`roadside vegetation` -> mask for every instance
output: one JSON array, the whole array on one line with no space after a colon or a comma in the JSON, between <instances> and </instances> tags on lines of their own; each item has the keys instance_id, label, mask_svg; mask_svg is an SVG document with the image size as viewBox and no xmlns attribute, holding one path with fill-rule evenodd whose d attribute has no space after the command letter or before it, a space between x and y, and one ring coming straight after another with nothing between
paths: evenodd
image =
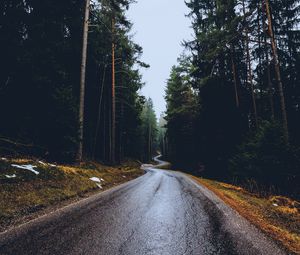
<instances>
[{"instance_id":1,"label":"roadside vegetation","mask_svg":"<svg viewBox=\"0 0 300 255\"><path fill-rule=\"evenodd\" d=\"M300 254L300 203L287 197L279 196L271 196L265 197L258 194L249 192L241 187L225 183L207 179L195 177L191 177L212 191L226 203L236 210L237 212L281 244L290 252L296 254Z\"/></svg>"},{"instance_id":2,"label":"roadside vegetation","mask_svg":"<svg viewBox=\"0 0 300 255\"><path fill-rule=\"evenodd\" d=\"M72 199L78 199L91 194L91 192L99 192L107 189L135 178L143 174L143 172L140 168L140 163L130 160L125 161L122 165L118 165L113 167L105 166L101 164L93 162L84 162L81 166L69 165L56 165L32 159L8 159L2 158L0 162L0 232L13 225L24 222L24 218L35 218L36 214L52 207L59 206L72 202Z\"/></svg>"}]
</instances>

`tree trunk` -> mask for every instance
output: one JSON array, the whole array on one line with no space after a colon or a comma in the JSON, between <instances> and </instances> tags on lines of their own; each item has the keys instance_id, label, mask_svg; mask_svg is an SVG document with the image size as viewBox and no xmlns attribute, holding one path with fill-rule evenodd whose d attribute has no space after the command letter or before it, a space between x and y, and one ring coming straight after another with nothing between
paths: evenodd
<instances>
[{"instance_id":1,"label":"tree trunk","mask_svg":"<svg viewBox=\"0 0 300 255\"><path fill-rule=\"evenodd\" d=\"M112 102L111 121L111 153L110 158L111 164L115 164L115 148L116 122L115 110L116 110L115 90L115 41L114 43L115 38L114 34L115 30L115 21L113 16L112 21L112 85L111 89L112 93Z\"/></svg>"},{"instance_id":2,"label":"tree trunk","mask_svg":"<svg viewBox=\"0 0 300 255\"><path fill-rule=\"evenodd\" d=\"M123 126L124 110L124 105L122 101L121 103L121 107L120 105L121 111L120 121L119 140L119 152L118 159L119 157L119 162L122 162L123 158Z\"/></svg>"},{"instance_id":3,"label":"tree trunk","mask_svg":"<svg viewBox=\"0 0 300 255\"><path fill-rule=\"evenodd\" d=\"M266 10L268 19L268 23L269 31L271 39L272 46L273 56L275 63L275 69L279 92L281 108L282 120L283 123L284 137L287 144L289 141L289 137L288 124L286 108L285 99L283 90L283 86L281 76L279 59L278 54L277 47L273 30L272 23L272 19L270 7L269 0L265 0L266 6Z\"/></svg>"},{"instance_id":4,"label":"tree trunk","mask_svg":"<svg viewBox=\"0 0 300 255\"><path fill-rule=\"evenodd\" d=\"M106 97L104 99L103 111L104 115L103 113L104 118L103 125L103 142L102 147L103 145L102 150L103 160L106 161L106 154L107 150L106 152L107 139L106 132L107 128L106 127L107 123L107 119L106 106L107 103L105 99Z\"/></svg>"},{"instance_id":5,"label":"tree trunk","mask_svg":"<svg viewBox=\"0 0 300 255\"><path fill-rule=\"evenodd\" d=\"M104 88L106 72L106 63L104 66L102 81L101 86L101 88L99 102L98 108L98 112L96 128L95 133L94 141L93 154L93 158L95 158L95 154L97 145L98 136L100 125L101 118L102 102Z\"/></svg>"},{"instance_id":6,"label":"tree trunk","mask_svg":"<svg viewBox=\"0 0 300 255\"><path fill-rule=\"evenodd\" d=\"M231 47L231 54L232 68L234 83L235 93L236 105L238 109L240 105L239 98L238 90L237 79L236 66L235 61L234 48L232 44Z\"/></svg>"},{"instance_id":7,"label":"tree trunk","mask_svg":"<svg viewBox=\"0 0 300 255\"><path fill-rule=\"evenodd\" d=\"M258 49L259 67L258 72L259 80L258 78L260 93L260 109L262 112L263 106L262 102L264 97L263 89L262 72L262 56L261 52L262 48L261 29L261 11L260 4L258 1L257 10L258 14L257 15L257 24L258 32L257 30L258 36Z\"/></svg>"},{"instance_id":8,"label":"tree trunk","mask_svg":"<svg viewBox=\"0 0 300 255\"><path fill-rule=\"evenodd\" d=\"M85 8L85 12L83 28L83 34L82 55L81 69L80 80L80 92L79 113L79 143L77 155L77 159L80 163L82 161L83 151L83 139L84 117L84 110L85 88L86 67L87 55L87 46L88 38L89 16L89 10L90 0L86 0Z\"/></svg>"},{"instance_id":9,"label":"tree trunk","mask_svg":"<svg viewBox=\"0 0 300 255\"><path fill-rule=\"evenodd\" d=\"M251 87L252 100L253 106L253 110L255 121L255 127L258 127L258 121L257 108L255 95L254 88L253 79L251 62L250 55L249 42L249 38L248 29L246 29L246 45L247 63L248 71L247 78L248 76L248 81ZM244 17L246 14L245 8L245 4L244 0L243 1L243 11Z\"/></svg>"},{"instance_id":10,"label":"tree trunk","mask_svg":"<svg viewBox=\"0 0 300 255\"><path fill-rule=\"evenodd\" d=\"M268 94L269 102L271 113L271 120L274 120L275 116L274 104L273 99L273 89L271 77L270 67L269 54L268 50L265 51L265 56L267 67L267 71L268 89ZM264 34L264 44L267 45L267 30L265 26L265 17L262 11L262 19Z\"/></svg>"}]
</instances>

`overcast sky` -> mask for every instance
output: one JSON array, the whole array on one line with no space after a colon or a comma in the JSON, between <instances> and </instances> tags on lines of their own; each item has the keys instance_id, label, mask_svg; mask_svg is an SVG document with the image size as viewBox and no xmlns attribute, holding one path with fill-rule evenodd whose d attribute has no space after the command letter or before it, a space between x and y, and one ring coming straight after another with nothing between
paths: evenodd
<instances>
[{"instance_id":1,"label":"overcast sky","mask_svg":"<svg viewBox=\"0 0 300 255\"><path fill-rule=\"evenodd\" d=\"M129 12L129 18L134 24L133 31L134 35L134 40L143 47L144 54L142 60L151 66L148 70L142 70L143 80L146 84L142 91L142 94L153 99L156 112L158 116L161 112L165 111L165 107L164 92L166 84L166 80L168 79L171 67L176 64L176 60L183 51L181 44L182 41L191 38L192 32L189 19L184 16L188 13L188 10L184 3L184 0L137 0L137 3L131 5Z\"/></svg>"}]
</instances>

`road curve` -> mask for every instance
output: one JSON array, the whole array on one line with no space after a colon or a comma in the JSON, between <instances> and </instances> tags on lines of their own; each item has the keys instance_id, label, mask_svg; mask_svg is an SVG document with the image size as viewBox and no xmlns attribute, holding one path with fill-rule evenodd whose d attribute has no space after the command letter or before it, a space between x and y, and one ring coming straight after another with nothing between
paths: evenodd
<instances>
[{"instance_id":1,"label":"road curve","mask_svg":"<svg viewBox=\"0 0 300 255\"><path fill-rule=\"evenodd\" d=\"M133 255L176 255L191 254L195 255L208 254L241 254L266 255L287 254L272 241L225 204L212 193L192 180L184 174L172 171L160 170L150 166L145 166L147 173L141 177L122 185L61 209L55 212L37 219L7 232L0 234L0 255L25 255L54 255L83 254L112 255L116 254ZM165 163L159 160L159 164Z\"/></svg>"}]
</instances>

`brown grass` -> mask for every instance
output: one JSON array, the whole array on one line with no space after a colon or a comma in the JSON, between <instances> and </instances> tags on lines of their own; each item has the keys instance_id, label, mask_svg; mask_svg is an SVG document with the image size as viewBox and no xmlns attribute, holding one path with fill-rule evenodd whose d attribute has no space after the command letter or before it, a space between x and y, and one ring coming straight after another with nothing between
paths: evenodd
<instances>
[{"instance_id":1,"label":"brown grass","mask_svg":"<svg viewBox=\"0 0 300 255\"><path fill-rule=\"evenodd\" d=\"M225 202L253 224L269 235L284 247L290 252L296 254L300 254L300 220L299 203L290 199L285 197L277 196L266 198L260 197L256 194L252 194L239 187L228 184L196 177L192 176L192 178L212 191Z\"/></svg>"},{"instance_id":2,"label":"brown grass","mask_svg":"<svg viewBox=\"0 0 300 255\"><path fill-rule=\"evenodd\" d=\"M143 174L139 164L133 161L128 161L119 166L113 167L106 166L93 162L84 163L82 166L60 165L56 167L41 164L34 160L30 159L12 159L8 161L0 161L0 231L4 230L16 222L29 215L50 207L55 206L72 198L80 197L89 192L98 192L133 179ZM32 164L38 167L35 169L41 173L36 175L26 170L17 169L11 166L11 164ZM103 178L105 182L101 183L103 189L99 189L95 183L88 178L92 177ZM16 178L9 179L5 175L11 175L16 174Z\"/></svg>"}]
</instances>

